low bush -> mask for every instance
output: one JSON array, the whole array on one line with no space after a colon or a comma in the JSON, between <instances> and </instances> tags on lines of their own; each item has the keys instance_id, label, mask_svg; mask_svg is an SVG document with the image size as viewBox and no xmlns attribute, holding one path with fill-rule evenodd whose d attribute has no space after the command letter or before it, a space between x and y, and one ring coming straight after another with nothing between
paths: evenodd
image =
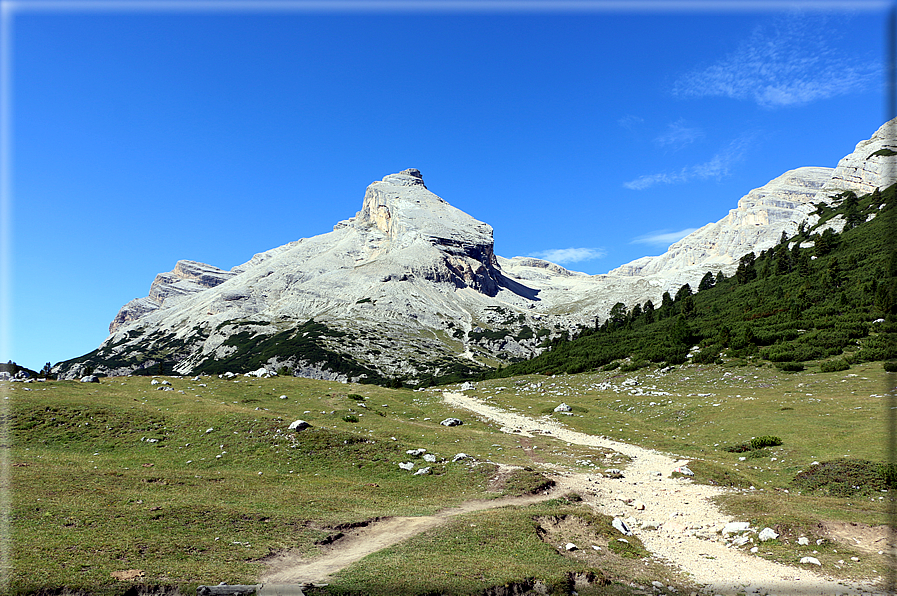
<instances>
[{"instance_id":1,"label":"low bush","mask_svg":"<svg viewBox=\"0 0 897 596\"><path fill-rule=\"evenodd\" d=\"M784 372L797 372L802 371L806 368L802 362L787 361L785 362L780 362L776 363L776 367L780 370Z\"/></svg>"},{"instance_id":2,"label":"low bush","mask_svg":"<svg viewBox=\"0 0 897 596\"><path fill-rule=\"evenodd\" d=\"M751 439L750 443L751 449L761 449L765 447L778 446L782 445L782 439L776 436L765 435L765 436L756 437Z\"/></svg>"},{"instance_id":3,"label":"low bush","mask_svg":"<svg viewBox=\"0 0 897 596\"><path fill-rule=\"evenodd\" d=\"M346 414L342 419L346 422L355 423L359 422L359 418L357 416L350 414Z\"/></svg>"},{"instance_id":4,"label":"low bush","mask_svg":"<svg viewBox=\"0 0 897 596\"><path fill-rule=\"evenodd\" d=\"M883 367L886 372L897 372L897 361L889 361L884 363Z\"/></svg>"},{"instance_id":5,"label":"low bush","mask_svg":"<svg viewBox=\"0 0 897 596\"><path fill-rule=\"evenodd\" d=\"M850 369L850 365L843 359L839 359L835 360L831 360L822 362L820 366L820 372L826 373L829 372L835 372L842 371Z\"/></svg>"}]
</instances>

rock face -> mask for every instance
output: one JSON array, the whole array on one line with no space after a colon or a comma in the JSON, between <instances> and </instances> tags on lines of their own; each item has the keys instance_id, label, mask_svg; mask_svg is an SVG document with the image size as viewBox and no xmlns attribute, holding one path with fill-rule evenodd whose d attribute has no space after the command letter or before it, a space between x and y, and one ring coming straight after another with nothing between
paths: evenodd
<instances>
[{"instance_id":1,"label":"rock face","mask_svg":"<svg viewBox=\"0 0 897 596\"><path fill-rule=\"evenodd\" d=\"M122 307L109 326L109 332L113 333L123 325L136 320L148 313L153 311L182 297L219 285L236 274L210 265L193 261L182 260L177 262L173 271L158 274L152 284L148 296L131 301Z\"/></svg>"},{"instance_id":2,"label":"rock face","mask_svg":"<svg viewBox=\"0 0 897 596\"><path fill-rule=\"evenodd\" d=\"M706 271L733 273L740 257L750 252L759 253L777 244L783 231L790 237L795 234L801 221L813 226L818 220L814 204L833 202L838 194L845 190L853 190L859 195L871 193L877 188L883 189L897 181L897 118L884 124L869 140L861 141L853 152L842 159L836 168L802 167L785 173L759 188L753 190L739 200L736 208L718 222L708 224L670 246L666 253L658 256L644 257L623 265L609 272L610 276L658 276L678 286L687 283L695 284Z\"/></svg>"},{"instance_id":3,"label":"rock face","mask_svg":"<svg viewBox=\"0 0 897 596\"><path fill-rule=\"evenodd\" d=\"M877 188L883 189L893 184L897 175L897 118L882 125L870 139L859 142L853 152L840 160L831 177L816 198L817 201L828 201L831 195L846 190L852 190L858 195L869 194Z\"/></svg>"},{"instance_id":4,"label":"rock face","mask_svg":"<svg viewBox=\"0 0 897 596\"><path fill-rule=\"evenodd\" d=\"M657 275L683 278L685 283L709 271L731 271L736 267L741 256L751 251L758 253L779 243L783 230L790 236L796 234L798 226L815 208L812 203L831 178L833 169L820 167L804 167L787 172L759 188L753 190L739 200L736 209L732 209L727 216L717 222L708 224L670 246L665 254L654 257L645 257L611 270L610 275L627 275L634 276Z\"/></svg>"},{"instance_id":5,"label":"rock face","mask_svg":"<svg viewBox=\"0 0 897 596\"><path fill-rule=\"evenodd\" d=\"M861 193L893 183L896 165L895 121L891 121L834 168L798 168L745 195L728 215L672 245L664 255L639 259L601 276L574 272L544 260L527 257L503 258L494 254L492 227L458 210L428 189L419 170L408 169L368 185L357 215L336 224L332 232L298 240L259 254L228 271L193 261L178 261L173 271L156 276L148 296L126 303L110 324L110 335L96 351L52 367L63 378L76 378L85 365L106 376L141 372L185 374L290 370L296 375L332 380L404 381L415 385L452 374L472 374L487 367L539 354L543 341L605 319L614 304L658 303L664 291L674 292L684 283L696 284L708 270L732 273L742 255L778 244L783 231L792 235L802 221L812 221L815 202L832 202L844 188Z\"/></svg>"}]
</instances>

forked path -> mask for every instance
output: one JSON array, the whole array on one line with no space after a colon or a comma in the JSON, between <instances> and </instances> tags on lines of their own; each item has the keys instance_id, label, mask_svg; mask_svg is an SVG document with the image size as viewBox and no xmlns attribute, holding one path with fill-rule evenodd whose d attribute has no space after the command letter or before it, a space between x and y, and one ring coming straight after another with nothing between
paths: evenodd
<instances>
[{"instance_id":1,"label":"forked path","mask_svg":"<svg viewBox=\"0 0 897 596\"><path fill-rule=\"evenodd\" d=\"M502 431L522 436L547 435L564 442L609 449L622 453L633 460L626 467L624 479L612 479L576 473L566 474L563 484L577 489L587 503L604 514L635 519L631 529L649 551L686 572L698 583L719 594L752 593L800 595L874 594L885 593L872 587L846 583L826 578L808 569L780 565L727 546L718 532L724 524L733 520L724 515L710 499L725 493L726 489L693 483L689 480L669 478L671 470L688 462L655 451L571 430L549 417L535 419L491 406L465 394L444 392L444 399L449 405L465 409L502 425ZM635 509L626 502L645 504L643 509Z\"/></svg>"},{"instance_id":2,"label":"forked path","mask_svg":"<svg viewBox=\"0 0 897 596\"><path fill-rule=\"evenodd\" d=\"M267 569L261 580L264 584L310 584L328 581L331 575L368 555L405 540L413 536L440 525L453 516L510 505L528 505L547 499L546 495L530 495L522 497L508 497L499 499L467 501L459 506L443 510L432 516L392 517L373 522L365 526L346 531L346 534L324 549L321 555L312 559L304 559L299 552L290 551L276 555L265 561Z\"/></svg>"}]
</instances>

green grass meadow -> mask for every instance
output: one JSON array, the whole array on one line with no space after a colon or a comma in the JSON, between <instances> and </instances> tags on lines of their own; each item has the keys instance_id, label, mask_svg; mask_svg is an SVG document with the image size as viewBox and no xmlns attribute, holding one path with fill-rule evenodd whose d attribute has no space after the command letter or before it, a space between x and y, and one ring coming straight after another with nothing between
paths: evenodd
<instances>
[{"instance_id":1,"label":"green grass meadow","mask_svg":"<svg viewBox=\"0 0 897 596\"><path fill-rule=\"evenodd\" d=\"M7 592L19 595L45 593L124 594L157 586L193 595L200 584L257 583L267 555L294 548L312 557L337 526L388 516L430 514L463 501L526 492L529 475L500 487L492 482L498 463L532 467L548 464L580 471L625 466L625 458L541 436L528 438L502 433L497 426L443 404L440 391L412 391L294 378L212 378L162 377L173 390L164 392L147 377L103 378L98 385L68 381L2 384L11 439L12 542ZM578 430L690 457L697 481L741 488L720 501L723 508L756 524L788 528L779 546L757 554L790 563L797 552L786 537L811 530L823 521L851 521L876 526L887 522L888 494L869 484L833 495L822 488L803 489L794 483L795 475L813 470L812 462L886 460L887 419L893 398L880 362L825 374L812 367L790 374L769 366L682 365L662 374L656 367L548 377L537 375L481 381L470 394L521 413L539 417L562 401L573 406L572 416L549 414ZM656 578L685 590L690 588L668 568L649 558L635 538L627 545L616 542L608 520L574 500L556 499L528 507L508 507L459 516L442 526L370 556L340 572L320 594L481 594L492 586L544 584L559 593L628 594ZM862 553L862 564L834 567L854 551L830 544L815 549L827 572L849 577L873 577L887 565L883 557ZM764 435L780 437L782 445L741 452L725 450ZM432 467L432 475L415 476L397 466L405 460ZM438 457L433 465L405 453L419 447ZM115 580L112 573L139 569L144 575L134 580ZM438 423L449 415L463 419L463 426L447 428ZM297 418L312 426L299 434L287 428ZM560 552L558 546L569 541L582 547L573 553ZM450 462L461 451L474 460ZM591 573L590 586L577 581Z\"/></svg>"}]
</instances>

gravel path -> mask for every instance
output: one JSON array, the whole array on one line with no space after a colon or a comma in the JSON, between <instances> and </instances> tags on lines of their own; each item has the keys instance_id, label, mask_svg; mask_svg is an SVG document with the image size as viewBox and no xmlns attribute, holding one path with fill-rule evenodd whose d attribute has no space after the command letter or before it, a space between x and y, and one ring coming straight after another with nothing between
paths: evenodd
<instances>
[{"instance_id":1,"label":"gravel path","mask_svg":"<svg viewBox=\"0 0 897 596\"><path fill-rule=\"evenodd\" d=\"M563 472L561 481L581 494L586 502L602 513L616 517L635 518L635 523L629 524L633 532L652 553L689 574L695 582L721 594L755 593L799 595L884 594L870 586L850 585L824 577L807 569L781 565L727 546L719 532L726 523L734 520L721 513L710 498L725 493L727 489L693 483L689 480L669 478L671 470L688 462L656 451L570 430L548 416L536 419L496 408L464 394L445 392L442 397L450 405L465 409L502 425L502 431L522 436L550 435L564 442L611 449L632 458L625 471L625 479L613 479L578 473ZM643 530L642 523L658 528Z\"/></svg>"}]
</instances>

